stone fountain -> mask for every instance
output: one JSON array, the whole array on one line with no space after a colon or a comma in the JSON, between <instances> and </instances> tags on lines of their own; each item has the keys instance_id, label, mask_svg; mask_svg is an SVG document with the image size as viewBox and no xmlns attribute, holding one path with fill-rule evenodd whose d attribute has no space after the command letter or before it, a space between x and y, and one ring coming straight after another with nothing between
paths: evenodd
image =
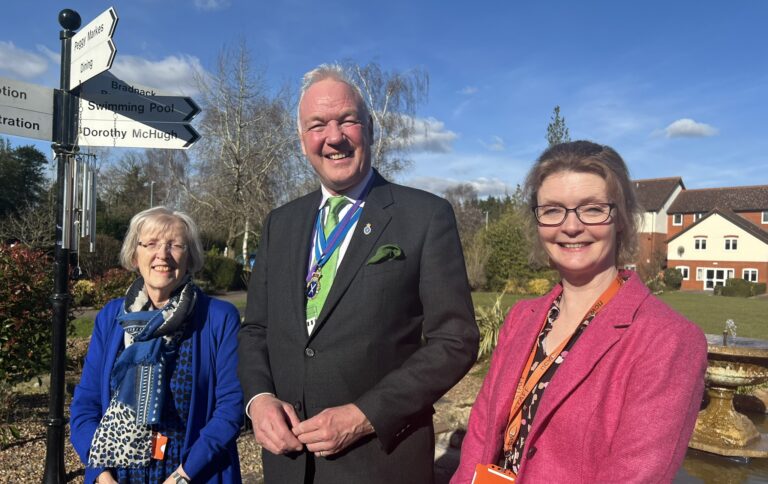
<instances>
[{"instance_id":1,"label":"stone fountain","mask_svg":"<svg viewBox=\"0 0 768 484\"><path fill-rule=\"evenodd\" d=\"M709 403L706 408L699 413L694 432L688 447L726 456L757 457L768 457L768 435L760 433L749 418L734 409L733 398L738 387L753 385L768 381L768 341L735 336L735 325L729 320L731 327L727 325L723 335L707 335L708 347L708 367L706 372L707 388Z\"/></svg>"}]
</instances>

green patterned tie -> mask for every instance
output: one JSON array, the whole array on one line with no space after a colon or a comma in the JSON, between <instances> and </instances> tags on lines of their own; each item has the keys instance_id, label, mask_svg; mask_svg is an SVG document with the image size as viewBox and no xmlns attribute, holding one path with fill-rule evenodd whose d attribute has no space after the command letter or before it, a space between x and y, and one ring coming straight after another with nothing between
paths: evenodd
<instances>
[{"instance_id":1,"label":"green patterned tie","mask_svg":"<svg viewBox=\"0 0 768 484\"><path fill-rule=\"evenodd\" d=\"M317 295L311 299L307 299L306 312L307 326L308 334L312 332L315 321L319 315L330 291L335 276L339 253L342 241L341 240L337 248L322 268ZM343 196L335 196L329 198L326 203L329 208L329 211L323 226L324 233L327 240L333 230L339 223L339 213L349 202L347 198Z\"/></svg>"}]
</instances>

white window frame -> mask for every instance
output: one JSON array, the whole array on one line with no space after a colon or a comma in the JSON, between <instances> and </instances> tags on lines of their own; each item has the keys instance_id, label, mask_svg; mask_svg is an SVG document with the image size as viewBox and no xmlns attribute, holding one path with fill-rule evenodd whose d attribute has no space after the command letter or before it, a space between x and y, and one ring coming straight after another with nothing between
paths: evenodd
<instances>
[{"instance_id":1,"label":"white window frame","mask_svg":"<svg viewBox=\"0 0 768 484\"><path fill-rule=\"evenodd\" d=\"M705 278L705 268L701 267L697 267L696 272L696 281L703 281Z\"/></svg>"},{"instance_id":2,"label":"white window frame","mask_svg":"<svg viewBox=\"0 0 768 484\"><path fill-rule=\"evenodd\" d=\"M761 212L761 223L764 224L768 224L768 210Z\"/></svg>"},{"instance_id":3,"label":"white window frame","mask_svg":"<svg viewBox=\"0 0 768 484\"><path fill-rule=\"evenodd\" d=\"M725 238L724 249L726 251L734 251L738 250L738 238L736 237L727 237Z\"/></svg>"},{"instance_id":4,"label":"white window frame","mask_svg":"<svg viewBox=\"0 0 768 484\"><path fill-rule=\"evenodd\" d=\"M690 278L690 268L687 266L676 266L675 269L679 271L681 273L683 280L689 280Z\"/></svg>"},{"instance_id":5,"label":"white window frame","mask_svg":"<svg viewBox=\"0 0 768 484\"><path fill-rule=\"evenodd\" d=\"M705 237L699 237L694 239L694 250L700 250L702 251L707 249L707 238Z\"/></svg>"},{"instance_id":6,"label":"white window frame","mask_svg":"<svg viewBox=\"0 0 768 484\"><path fill-rule=\"evenodd\" d=\"M672 225L675 226L682 226L683 224L683 214L681 213L677 213L672 215ZM678 219L679 216L679 221Z\"/></svg>"},{"instance_id":7,"label":"white window frame","mask_svg":"<svg viewBox=\"0 0 768 484\"><path fill-rule=\"evenodd\" d=\"M759 272L757 268L746 268L742 269L742 279L752 282L758 282L759 278ZM754 274L754 280L747 278L747 273L751 273Z\"/></svg>"},{"instance_id":8,"label":"white window frame","mask_svg":"<svg viewBox=\"0 0 768 484\"><path fill-rule=\"evenodd\" d=\"M695 222L703 218L704 214L703 212L698 212L693 214L693 218L694 222Z\"/></svg>"}]
</instances>

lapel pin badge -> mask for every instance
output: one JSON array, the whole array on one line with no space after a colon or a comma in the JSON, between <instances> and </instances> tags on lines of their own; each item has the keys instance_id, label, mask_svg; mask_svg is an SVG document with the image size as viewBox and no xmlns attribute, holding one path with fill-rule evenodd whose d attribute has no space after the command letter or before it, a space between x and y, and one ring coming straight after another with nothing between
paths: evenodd
<instances>
[{"instance_id":1,"label":"lapel pin badge","mask_svg":"<svg viewBox=\"0 0 768 484\"><path fill-rule=\"evenodd\" d=\"M363 234L366 235L370 235L372 231L372 228L371 223L367 223L364 227L363 230Z\"/></svg>"}]
</instances>

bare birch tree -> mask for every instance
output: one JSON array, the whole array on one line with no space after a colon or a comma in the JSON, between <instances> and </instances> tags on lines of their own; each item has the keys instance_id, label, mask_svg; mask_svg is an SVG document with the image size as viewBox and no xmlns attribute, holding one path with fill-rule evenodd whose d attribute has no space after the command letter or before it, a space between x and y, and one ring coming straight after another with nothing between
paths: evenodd
<instances>
[{"instance_id":1,"label":"bare birch tree","mask_svg":"<svg viewBox=\"0 0 768 484\"><path fill-rule=\"evenodd\" d=\"M427 137L428 133L419 131L427 128L418 125L415 118L416 108L427 99L429 87L429 77L427 72L417 68L403 72L383 70L379 64L373 61L363 66L347 60L346 66L360 87L372 111L371 114L374 120L374 143L372 149L372 165L385 176L392 177L407 168L412 162L406 155L417 136Z\"/></svg>"},{"instance_id":2,"label":"bare birch tree","mask_svg":"<svg viewBox=\"0 0 768 484\"><path fill-rule=\"evenodd\" d=\"M242 236L240 248L246 261L250 238L259 234L262 221L266 214L290 193L290 188L301 176L302 170L299 164L297 135L293 118L293 97L287 89L271 90L264 79L264 72L254 69L246 45L242 42L237 48L224 50L219 57L217 72L209 77L201 75L197 78L203 114L200 129L202 139L198 142L197 159L190 181L181 184L200 224L205 230L223 235L229 250L234 251L236 244Z\"/></svg>"}]
</instances>

